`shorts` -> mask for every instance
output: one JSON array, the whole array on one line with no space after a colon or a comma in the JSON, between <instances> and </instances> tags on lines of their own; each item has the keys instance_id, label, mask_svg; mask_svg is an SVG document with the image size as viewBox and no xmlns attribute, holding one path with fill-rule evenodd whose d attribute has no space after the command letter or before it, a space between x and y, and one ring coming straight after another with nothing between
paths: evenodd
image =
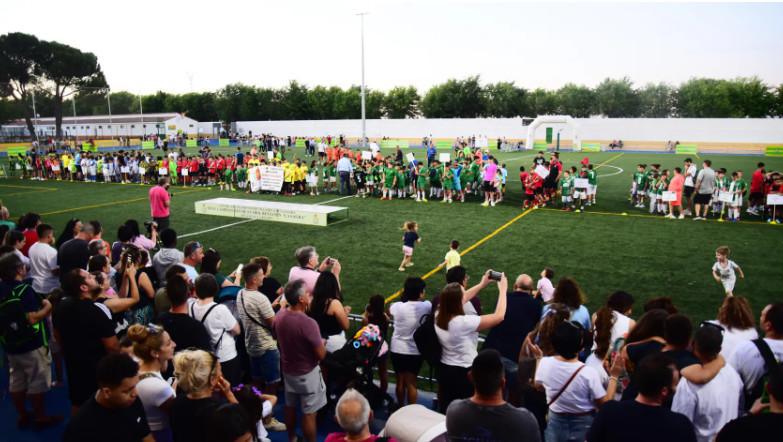
<instances>
[{"instance_id":1,"label":"shorts","mask_svg":"<svg viewBox=\"0 0 783 442\"><path fill-rule=\"evenodd\" d=\"M390 356L393 368L396 373L407 373L418 374L421 368L423 361L421 355L414 355L402 354L391 352Z\"/></svg>"},{"instance_id":2,"label":"shorts","mask_svg":"<svg viewBox=\"0 0 783 442\"><path fill-rule=\"evenodd\" d=\"M543 193L543 188L541 187L536 187L538 188L534 188L534 194L537 195L542 195Z\"/></svg>"},{"instance_id":3,"label":"shorts","mask_svg":"<svg viewBox=\"0 0 783 442\"><path fill-rule=\"evenodd\" d=\"M462 188L460 183L455 183L453 186L453 190L458 191L458 192L462 191Z\"/></svg>"},{"instance_id":4,"label":"shorts","mask_svg":"<svg viewBox=\"0 0 783 442\"><path fill-rule=\"evenodd\" d=\"M728 293L733 292L736 281L736 278L731 278L729 279L721 279L721 282L723 286L726 293Z\"/></svg>"},{"instance_id":5,"label":"shorts","mask_svg":"<svg viewBox=\"0 0 783 442\"><path fill-rule=\"evenodd\" d=\"M567 196L566 195L562 196L562 202L565 204L570 203L572 199L571 196Z\"/></svg>"},{"instance_id":6,"label":"shorts","mask_svg":"<svg viewBox=\"0 0 783 442\"><path fill-rule=\"evenodd\" d=\"M336 176L329 176L328 181L331 183L336 183Z\"/></svg>"},{"instance_id":7,"label":"shorts","mask_svg":"<svg viewBox=\"0 0 783 442\"><path fill-rule=\"evenodd\" d=\"M589 195L588 194L586 190L575 190L573 194L573 198L576 199L580 199L585 198Z\"/></svg>"},{"instance_id":8,"label":"shorts","mask_svg":"<svg viewBox=\"0 0 783 442\"><path fill-rule=\"evenodd\" d=\"M641 196L645 196L647 192L643 190L637 190L636 195Z\"/></svg>"},{"instance_id":9,"label":"shorts","mask_svg":"<svg viewBox=\"0 0 783 442\"><path fill-rule=\"evenodd\" d=\"M51 384L51 357L47 347L41 346L39 348L23 354L7 354L9 365L9 391L12 393L21 392L25 392L29 394L38 394L47 392L50 388Z\"/></svg>"},{"instance_id":10,"label":"shorts","mask_svg":"<svg viewBox=\"0 0 783 442\"><path fill-rule=\"evenodd\" d=\"M743 205L743 196L741 195L735 195L734 199L730 205L732 207L742 207Z\"/></svg>"},{"instance_id":11,"label":"shorts","mask_svg":"<svg viewBox=\"0 0 783 442\"><path fill-rule=\"evenodd\" d=\"M302 375L283 375L285 392L285 398L286 406L294 407L299 402L302 413L307 414L311 414L316 412L326 405L327 401L326 391L326 387L322 376L320 367L317 366L307 373Z\"/></svg>"},{"instance_id":12,"label":"shorts","mask_svg":"<svg viewBox=\"0 0 783 442\"><path fill-rule=\"evenodd\" d=\"M250 366L251 376L254 378L263 379L264 382L269 383L279 382L281 378L280 369L280 357L278 349L271 349L265 351L261 356L250 356Z\"/></svg>"},{"instance_id":13,"label":"shorts","mask_svg":"<svg viewBox=\"0 0 783 442\"><path fill-rule=\"evenodd\" d=\"M697 204L709 204L712 197L712 195L711 194L707 194L697 193L695 197L694 198L694 203Z\"/></svg>"},{"instance_id":14,"label":"shorts","mask_svg":"<svg viewBox=\"0 0 783 442\"><path fill-rule=\"evenodd\" d=\"M403 255L407 257L412 256L413 254L414 248L409 246L405 246L405 244L402 248Z\"/></svg>"},{"instance_id":15,"label":"shorts","mask_svg":"<svg viewBox=\"0 0 783 442\"><path fill-rule=\"evenodd\" d=\"M689 199L693 193L695 188L694 186L684 186L683 190L683 194L687 200L688 199Z\"/></svg>"},{"instance_id":16,"label":"shorts","mask_svg":"<svg viewBox=\"0 0 783 442\"><path fill-rule=\"evenodd\" d=\"M483 190L486 192L493 192L495 191L495 187L493 182L489 181L483 181Z\"/></svg>"},{"instance_id":17,"label":"shorts","mask_svg":"<svg viewBox=\"0 0 783 442\"><path fill-rule=\"evenodd\" d=\"M587 193L590 197L591 196L596 194L597 186L598 185L588 185Z\"/></svg>"},{"instance_id":18,"label":"shorts","mask_svg":"<svg viewBox=\"0 0 783 442\"><path fill-rule=\"evenodd\" d=\"M535 197L536 196L532 193L526 193L525 196L525 200L528 201L533 201Z\"/></svg>"}]
</instances>

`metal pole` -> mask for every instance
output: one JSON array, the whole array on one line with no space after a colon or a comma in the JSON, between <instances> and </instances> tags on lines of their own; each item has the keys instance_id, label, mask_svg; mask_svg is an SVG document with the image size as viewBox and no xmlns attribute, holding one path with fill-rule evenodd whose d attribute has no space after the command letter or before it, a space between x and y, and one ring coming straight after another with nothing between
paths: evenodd
<instances>
[{"instance_id":1,"label":"metal pole","mask_svg":"<svg viewBox=\"0 0 783 442\"><path fill-rule=\"evenodd\" d=\"M72 107L74 122L74 124L77 124L77 117L75 105L75 94L72 98ZM78 141L78 131L77 133L76 140L74 141ZM73 127L77 127L76 131L78 129L77 125Z\"/></svg>"},{"instance_id":2,"label":"metal pole","mask_svg":"<svg viewBox=\"0 0 783 442\"><path fill-rule=\"evenodd\" d=\"M36 141L39 141L37 129L36 127L38 123L37 122L38 119L37 114L35 102L35 95L34 91L35 90L31 91L32 98L33 116L33 137L34 135Z\"/></svg>"},{"instance_id":3,"label":"metal pole","mask_svg":"<svg viewBox=\"0 0 783 442\"><path fill-rule=\"evenodd\" d=\"M361 146L366 147L366 102L365 71L364 48L364 17L367 13L358 14L361 18L361 108L362 130L362 135Z\"/></svg>"},{"instance_id":4,"label":"metal pole","mask_svg":"<svg viewBox=\"0 0 783 442\"><path fill-rule=\"evenodd\" d=\"M110 90L108 90L107 93L108 112L109 116L109 130L112 140L114 137L112 133L113 126L111 109L110 94Z\"/></svg>"},{"instance_id":5,"label":"metal pole","mask_svg":"<svg viewBox=\"0 0 783 442\"><path fill-rule=\"evenodd\" d=\"M142 135L142 142L144 139L144 135L146 135L146 132L144 126L143 114L142 97L143 96L139 95L140 116L141 121Z\"/></svg>"}]
</instances>

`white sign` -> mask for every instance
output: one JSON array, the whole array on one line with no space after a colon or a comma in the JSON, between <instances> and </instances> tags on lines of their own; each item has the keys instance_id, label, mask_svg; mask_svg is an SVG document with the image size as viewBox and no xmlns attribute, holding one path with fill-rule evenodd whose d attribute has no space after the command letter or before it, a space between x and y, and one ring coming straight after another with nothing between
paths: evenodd
<instances>
[{"instance_id":1,"label":"white sign","mask_svg":"<svg viewBox=\"0 0 783 442\"><path fill-rule=\"evenodd\" d=\"M57 165L53 165L52 164L51 169L53 172L57 172L60 171L60 167Z\"/></svg>"},{"instance_id":2,"label":"white sign","mask_svg":"<svg viewBox=\"0 0 783 442\"><path fill-rule=\"evenodd\" d=\"M260 173L260 189L262 190L278 192L281 191L284 180L284 168L277 166L257 166L257 173Z\"/></svg>"},{"instance_id":3,"label":"white sign","mask_svg":"<svg viewBox=\"0 0 783 442\"><path fill-rule=\"evenodd\" d=\"M371 142L370 144L370 148L373 153L378 152L380 149L379 145L375 142Z\"/></svg>"},{"instance_id":4,"label":"white sign","mask_svg":"<svg viewBox=\"0 0 783 442\"><path fill-rule=\"evenodd\" d=\"M662 194L661 198L663 202L672 202L677 200L678 198L677 192L671 191L663 191Z\"/></svg>"},{"instance_id":5,"label":"white sign","mask_svg":"<svg viewBox=\"0 0 783 442\"><path fill-rule=\"evenodd\" d=\"M189 170L187 168L183 168L181 171L181 175L184 177L189 175Z\"/></svg>"},{"instance_id":6,"label":"white sign","mask_svg":"<svg viewBox=\"0 0 783 442\"><path fill-rule=\"evenodd\" d=\"M450 153L439 153L439 161L442 163L446 163L450 162Z\"/></svg>"},{"instance_id":7,"label":"white sign","mask_svg":"<svg viewBox=\"0 0 783 442\"><path fill-rule=\"evenodd\" d=\"M767 205L783 205L783 194L768 194L767 197Z\"/></svg>"},{"instance_id":8,"label":"white sign","mask_svg":"<svg viewBox=\"0 0 783 442\"><path fill-rule=\"evenodd\" d=\"M538 165L535 169L535 173L543 179L547 178L550 172L547 168L541 165ZM575 186L578 187L580 186Z\"/></svg>"},{"instance_id":9,"label":"white sign","mask_svg":"<svg viewBox=\"0 0 783 442\"><path fill-rule=\"evenodd\" d=\"M574 181L574 188L581 189L587 189L589 185L588 179L584 178L576 178Z\"/></svg>"},{"instance_id":10,"label":"white sign","mask_svg":"<svg viewBox=\"0 0 783 442\"><path fill-rule=\"evenodd\" d=\"M372 152L370 151L362 151L361 154L361 159L364 160L371 160L372 158Z\"/></svg>"},{"instance_id":11,"label":"white sign","mask_svg":"<svg viewBox=\"0 0 783 442\"><path fill-rule=\"evenodd\" d=\"M415 157L413 153L407 153L406 158L407 159L409 163L411 163L415 161Z\"/></svg>"},{"instance_id":12,"label":"white sign","mask_svg":"<svg viewBox=\"0 0 783 442\"><path fill-rule=\"evenodd\" d=\"M274 152L272 151L267 151L267 157L270 162L274 160Z\"/></svg>"},{"instance_id":13,"label":"white sign","mask_svg":"<svg viewBox=\"0 0 783 442\"><path fill-rule=\"evenodd\" d=\"M139 170L139 174L143 176L144 175L146 174L146 169L143 167L139 167L138 170Z\"/></svg>"},{"instance_id":14,"label":"white sign","mask_svg":"<svg viewBox=\"0 0 783 442\"><path fill-rule=\"evenodd\" d=\"M718 200L721 202L729 203L733 202L734 197L734 193L733 192L723 191L719 191Z\"/></svg>"},{"instance_id":15,"label":"white sign","mask_svg":"<svg viewBox=\"0 0 783 442\"><path fill-rule=\"evenodd\" d=\"M160 168L159 170L159 174L160 176L164 176L168 174L168 169L166 168Z\"/></svg>"}]
</instances>

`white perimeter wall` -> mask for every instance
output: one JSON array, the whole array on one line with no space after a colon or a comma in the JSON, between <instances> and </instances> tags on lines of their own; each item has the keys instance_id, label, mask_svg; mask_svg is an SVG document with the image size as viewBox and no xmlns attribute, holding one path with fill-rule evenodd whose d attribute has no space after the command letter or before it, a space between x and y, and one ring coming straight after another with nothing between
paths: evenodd
<instances>
[{"instance_id":1,"label":"white perimeter wall","mask_svg":"<svg viewBox=\"0 0 783 442\"><path fill-rule=\"evenodd\" d=\"M582 141L616 139L646 141L666 141L670 140L716 142L773 143L783 143L783 119L624 119L591 118L577 120ZM522 126L520 118L498 119L481 119L404 119L400 120L382 119L367 120L367 136L371 138L389 137L394 138L418 138L431 135L435 138L454 138L458 136L485 135L491 138L504 137L523 140L527 135L527 127ZM280 136L319 136L343 134L350 138L361 137L361 120L311 120L307 121L247 121L235 123L240 134L246 134L251 130L253 134L270 133ZM546 127L554 127L556 132L562 128L561 139L572 139L572 131L564 125L542 125L536 132L535 139L544 139Z\"/></svg>"}]
</instances>

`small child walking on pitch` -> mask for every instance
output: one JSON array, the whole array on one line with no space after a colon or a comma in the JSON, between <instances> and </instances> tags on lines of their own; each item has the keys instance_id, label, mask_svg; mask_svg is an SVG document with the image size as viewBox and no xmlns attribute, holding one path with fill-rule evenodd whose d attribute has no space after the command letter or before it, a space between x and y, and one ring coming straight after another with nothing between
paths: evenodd
<instances>
[{"instance_id":1,"label":"small child walking on pitch","mask_svg":"<svg viewBox=\"0 0 783 442\"><path fill-rule=\"evenodd\" d=\"M403 226L405 232L403 238L403 245L402 249L403 253L403 259L398 270L404 272L406 268L414 265L412 258L415 245L417 242L421 242L421 238L418 234L418 226L416 222L412 221L406 221Z\"/></svg>"},{"instance_id":2,"label":"small child walking on pitch","mask_svg":"<svg viewBox=\"0 0 783 442\"><path fill-rule=\"evenodd\" d=\"M733 296L733 291L736 281L736 276L735 271L739 273L740 278L744 278L744 274L741 268L736 263L729 259L730 249L726 246L721 246L716 251L716 261L712 268L712 273L715 280L723 285L725 292L727 296Z\"/></svg>"},{"instance_id":3,"label":"small child walking on pitch","mask_svg":"<svg viewBox=\"0 0 783 442\"><path fill-rule=\"evenodd\" d=\"M459 242L456 240L452 240L450 243L450 247L448 251L445 256L444 261L441 265L445 266L447 271L454 267L461 265L461 259L460 254L456 251L459 247Z\"/></svg>"}]
</instances>

